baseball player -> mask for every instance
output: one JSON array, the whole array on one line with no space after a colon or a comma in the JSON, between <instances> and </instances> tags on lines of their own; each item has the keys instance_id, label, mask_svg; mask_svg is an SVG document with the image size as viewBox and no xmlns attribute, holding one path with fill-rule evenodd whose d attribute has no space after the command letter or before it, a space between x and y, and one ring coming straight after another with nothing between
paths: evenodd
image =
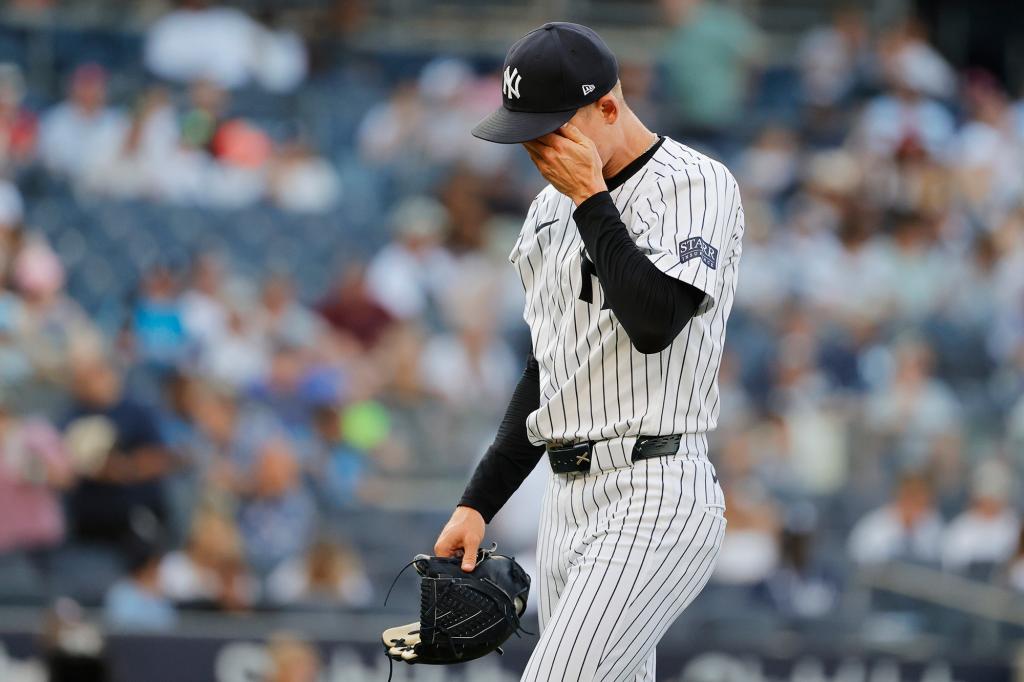
<instances>
[{"instance_id":1,"label":"baseball player","mask_svg":"<svg viewBox=\"0 0 1024 682\"><path fill-rule=\"evenodd\" d=\"M646 128L623 99L615 56L593 30L572 23L547 23L512 45L503 64L503 106L473 129L476 137L500 143L522 143L549 185L534 200L510 257L527 293L524 316L531 330L532 350L494 442L478 466L434 549L437 556L462 556L462 570L471 571L488 523L542 457L551 468L539 527L537 587L541 635L521 679L530 682L655 680L655 645L675 619L702 589L713 570L725 529L723 493L708 455L707 433L715 427L720 406L717 380L726 327L736 287L744 220L736 181L722 164Z\"/></svg>"}]
</instances>

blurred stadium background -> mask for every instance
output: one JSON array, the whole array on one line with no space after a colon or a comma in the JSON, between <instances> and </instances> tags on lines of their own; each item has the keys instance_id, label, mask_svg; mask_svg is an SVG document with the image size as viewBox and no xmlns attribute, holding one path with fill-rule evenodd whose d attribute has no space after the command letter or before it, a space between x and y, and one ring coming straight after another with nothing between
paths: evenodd
<instances>
[{"instance_id":1,"label":"blurred stadium background","mask_svg":"<svg viewBox=\"0 0 1024 682\"><path fill-rule=\"evenodd\" d=\"M1024 8L1014 1L806 0L247 0L227 3L100 0L5 0L0 12L0 681L357 682L386 679L376 633L415 612L415 580L405 577L385 609L383 596L395 572L417 552L427 551L494 430L527 350L518 282L504 260L540 179L521 150L476 142L468 128L500 101L497 67L509 42L548 19L574 20L594 26L620 55L627 98L651 127L727 161L741 182L748 221L740 284L722 376L724 415L712 446L728 497L729 531L714 580L660 646L660 680L941 681L1024 680L1024 546L1019 479L1024 463L1024 104ZM530 564L540 487L535 475L497 519L488 538ZM402 667L394 680L516 681L532 641L528 637L500 657L449 670Z\"/></svg>"}]
</instances>

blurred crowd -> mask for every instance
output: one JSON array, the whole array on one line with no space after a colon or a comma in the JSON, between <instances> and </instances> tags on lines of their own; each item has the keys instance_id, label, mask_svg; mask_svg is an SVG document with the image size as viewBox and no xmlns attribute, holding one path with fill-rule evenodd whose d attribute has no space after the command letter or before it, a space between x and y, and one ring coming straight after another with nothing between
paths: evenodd
<instances>
[{"instance_id":1,"label":"blurred crowd","mask_svg":"<svg viewBox=\"0 0 1024 682\"><path fill-rule=\"evenodd\" d=\"M504 260L539 181L521 150L477 142L468 129L501 98L494 66L442 56L390 77L366 58L330 65L349 83L373 83L318 116L353 122L346 140L319 140L300 114L281 126L263 126L231 103L234 92L253 87L285 99L336 80L310 69L300 35L233 9L186 1L150 27L142 49L150 80L130 95L131 114L108 97L111 67L83 63L67 73L65 93L48 101L13 63L0 68L0 441L0 591L48 594L80 572L106 588L102 599L112 625L169 629L182 606L232 611L323 604L365 607L380 593L355 513L370 508L412 511L439 505L416 477L449 480L451 500L492 435L525 358L521 288ZM739 288L720 380L724 409L712 447L727 495L729 528L713 585L741 593L789 618L818 618L834 612L854 567L906 560L1024 590L1024 539L1017 483L1024 461L1024 104L1014 100L1020 86L983 71L954 69L912 19L875 27L854 7L806 33L785 64L768 63L768 39L724 3L664 1L669 30L652 63L622 63L623 88L632 107L656 129L724 160L735 171L744 195L747 229ZM372 202L382 246L347 261L324 291L299 293L304 244L296 243L293 269L254 273L227 253L194 248L190 262L144 261L116 286L131 287L114 322L78 302L66 265L31 208L56 185L81 202L149 202L231 212L246 205L297 213L338 211ZM415 549L396 531L387 560Z\"/></svg>"}]
</instances>

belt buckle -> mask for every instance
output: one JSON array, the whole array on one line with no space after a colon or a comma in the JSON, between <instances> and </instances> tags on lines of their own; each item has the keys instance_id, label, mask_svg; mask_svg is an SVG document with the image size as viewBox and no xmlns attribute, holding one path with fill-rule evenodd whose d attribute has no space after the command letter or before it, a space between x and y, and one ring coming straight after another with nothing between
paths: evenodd
<instances>
[{"instance_id":1,"label":"belt buckle","mask_svg":"<svg viewBox=\"0 0 1024 682\"><path fill-rule=\"evenodd\" d=\"M592 442L586 442L558 448L551 448L547 450L553 473L589 473L591 464Z\"/></svg>"}]
</instances>

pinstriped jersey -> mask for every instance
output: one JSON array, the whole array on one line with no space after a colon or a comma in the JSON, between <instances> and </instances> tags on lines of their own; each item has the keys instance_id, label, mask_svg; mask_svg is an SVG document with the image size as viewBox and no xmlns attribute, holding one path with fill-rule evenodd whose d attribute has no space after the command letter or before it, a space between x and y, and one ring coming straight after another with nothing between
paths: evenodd
<instances>
[{"instance_id":1,"label":"pinstriped jersey","mask_svg":"<svg viewBox=\"0 0 1024 682\"><path fill-rule=\"evenodd\" d=\"M660 353L644 354L636 350L612 311L604 305L604 295L572 216L575 204L549 185L534 200L510 257L521 278L526 294L524 317L530 328L533 350L540 369L540 406L527 419L528 435L534 444L613 440L632 441L637 436L685 434L683 449L706 453L706 433L715 427L719 410L718 374L728 320L736 287L744 220L737 183L724 165L669 138L663 138L650 159L609 192L636 245L662 273L693 285L705 293L704 302L673 342Z\"/></svg>"}]
</instances>

